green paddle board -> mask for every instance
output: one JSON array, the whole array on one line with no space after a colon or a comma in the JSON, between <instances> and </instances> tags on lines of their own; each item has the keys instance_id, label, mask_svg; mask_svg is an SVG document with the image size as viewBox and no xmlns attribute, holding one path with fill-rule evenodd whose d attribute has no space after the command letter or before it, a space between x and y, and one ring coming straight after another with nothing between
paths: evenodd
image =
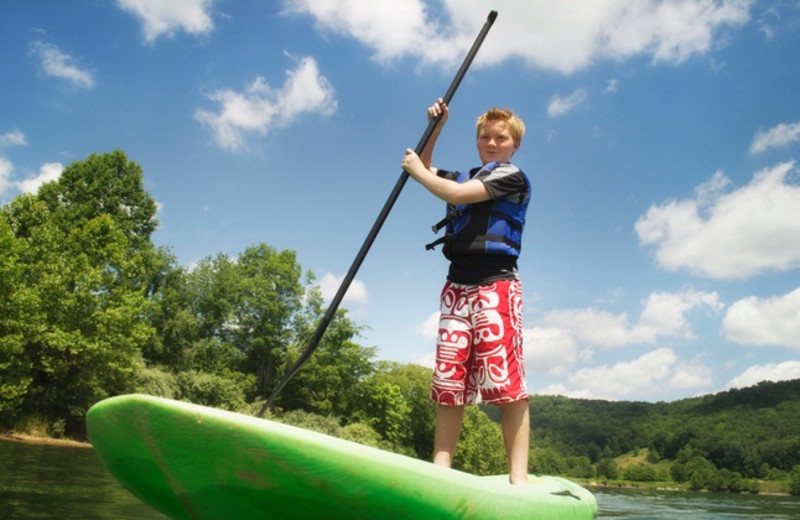
<instances>
[{"instance_id":1,"label":"green paddle board","mask_svg":"<svg viewBox=\"0 0 800 520\"><path fill-rule=\"evenodd\" d=\"M456 519L595 519L598 507L592 494L578 485L562 478L531 476L528 489L509 485L506 475L482 477L436 466L430 463L275 422L198 405L142 395L112 397L94 405L87 414L87 426L91 442L103 463L125 488L157 510L175 519Z\"/></svg>"}]
</instances>

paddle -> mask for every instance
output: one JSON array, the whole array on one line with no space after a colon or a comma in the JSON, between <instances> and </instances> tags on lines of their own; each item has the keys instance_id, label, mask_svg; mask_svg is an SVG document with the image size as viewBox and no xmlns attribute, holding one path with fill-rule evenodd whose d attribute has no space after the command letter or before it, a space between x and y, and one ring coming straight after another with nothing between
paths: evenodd
<instances>
[{"instance_id":1,"label":"paddle","mask_svg":"<svg viewBox=\"0 0 800 520\"><path fill-rule=\"evenodd\" d=\"M282 389L313 353L336 312L343 298L398 197L408 178L408 174L403 170L394 188L374 224L323 317L312 336L304 352L272 392L258 414L260 418ZM446 93L442 98L444 103L448 105L461 82L497 16L497 11L490 11L486 21ZM416 154L421 154L440 119L440 115L429 122L427 129L421 138L415 150Z\"/></svg>"}]
</instances>

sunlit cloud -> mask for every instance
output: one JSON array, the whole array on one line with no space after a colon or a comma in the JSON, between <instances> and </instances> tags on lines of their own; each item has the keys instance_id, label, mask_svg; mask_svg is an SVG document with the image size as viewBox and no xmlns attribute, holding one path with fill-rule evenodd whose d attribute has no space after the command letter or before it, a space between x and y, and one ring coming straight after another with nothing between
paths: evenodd
<instances>
[{"instance_id":1,"label":"sunlit cloud","mask_svg":"<svg viewBox=\"0 0 800 520\"><path fill-rule=\"evenodd\" d=\"M14 168L12 162L5 157L0 155L0 195L2 195L13 186L10 180L11 174Z\"/></svg>"},{"instance_id":2,"label":"sunlit cloud","mask_svg":"<svg viewBox=\"0 0 800 520\"><path fill-rule=\"evenodd\" d=\"M788 294L763 299L754 296L738 300L730 306L723 320L723 334L726 339L735 343L752 346L765 346L789 348L800 351L800 286Z\"/></svg>"},{"instance_id":3,"label":"sunlit cloud","mask_svg":"<svg viewBox=\"0 0 800 520\"><path fill-rule=\"evenodd\" d=\"M25 135L21 131L15 130L14 131L3 133L5 134L0 135L0 147L21 146L25 146L28 144Z\"/></svg>"},{"instance_id":4,"label":"sunlit cloud","mask_svg":"<svg viewBox=\"0 0 800 520\"><path fill-rule=\"evenodd\" d=\"M791 360L785 362L751 366L739 375L730 380L721 390L725 390L752 386L764 381L776 382L796 379L800 379L800 361Z\"/></svg>"},{"instance_id":5,"label":"sunlit cloud","mask_svg":"<svg viewBox=\"0 0 800 520\"><path fill-rule=\"evenodd\" d=\"M697 187L693 198L668 201L651 207L634 225L641 245L653 247L655 259L661 267L669 271L684 269L698 276L719 279L740 279L771 271L786 271L800 267L800 221L797 217L797 210L800 206L800 186L796 183L797 173L793 160L756 173L749 185L727 192L730 181L719 171L710 181Z\"/></svg>"},{"instance_id":6,"label":"sunlit cloud","mask_svg":"<svg viewBox=\"0 0 800 520\"><path fill-rule=\"evenodd\" d=\"M48 43L37 41L30 45L30 54L38 59L44 73L49 76L65 80L75 87L88 89L92 89L95 84L94 76L73 57L60 49L55 45Z\"/></svg>"},{"instance_id":7,"label":"sunlit cloud","mask_svg":"<svg viewBox=\"0 0 800 520\"><path fill-rule=\"evenodd\" d=\"M568 334L578 345L609 349L635 344L654 344L659 338L676 337L690 340L694 338L694 332L686 314L695 310L704 309L711 312L718 312L722 307L717 293L687 290L679 293L658 292L652 294L644 301L642 310L637 321L631 322L626 313L615 314L593 308L569 309L557 309L546 313L540 320L542 326Z\"/></svg>"},{"instance_id":8,"label":"sunlit cloud","mask_svg":"<svg viewBox=\"0 0 800 520\"><path fill-rule=\"evenodd\" d=\"M761 153L772 148L783 148L787 147L791 144L800 141L800 121L796 123L782 123L767 131L757 133L750 147L750 154L756 154Z\"/></svg>"},{"instance_id":9,"label":"sunlit cloud","mask_svg":"<svg viewBox=\"0 0 800 520\"><path fill-rule=\"evenodd\" d=\"M742 26L750 20L751 0L726 0L714 2L701 2L681 0L605 0L581 3L579 10L570 2L498 0L490 4L499 14L475 65L501 63L515 58L528 66L554 70L566 74L585 68L600 60L622 60L637 56L649 56L653 63L681 64L694 56L707 54L722 40L725 31ZM362 0L284 0L286 14L311 16L320 31L351 37L372 50L375 61L386 63L407 56L415 56L430 64L453 65L459 62L485 20L490 8L484 0L443 0L440 10L431 9L423 0L383 0L380 9L364 9ZM514 38L502 37L514 33Z\"/></svg>"},{"instance_id":10,"label":"sunlit cloud","mask_svg":"<svg viewBox=\"0 0 800 520\"><path fill-rule=\"evenodd\" d=\"M331 301L334 297L340 288L345 275L337 276L331 273L327 273L320 279L319 286L322 297L327 301ZM358 279L354 279L348 288L343 298L343 302L348 302L362 304L366 303L368 299L368 293L365 284Z\"/></svg>"},{"instance_id":11,"label":"sunlit cloud","mask_svg":"<svg viewBox=\"0 0 800 520\"><path fill-rule=\"evenodd\" d=\"M576 90L572 93L564 97L556 95L550 101L547 108L547 112L550 117L559 117L573 110L584 103L588 97L588 90L581 88Z\"/></svg>"},{"instance_id":12,"label":"sunlit cloud","mask_svg":"<svg viewBox=\"0 0 800 520\"><path fill-rule=\"evenodd\" d=\"M171 37L181 31L194 35L205 34L213 30L214 26L210 12L215 0L117 0L118 7L134 15L141 21L146 42L152 42L161 36Z\"/></svg>"},{"instance_id":13,"label":"sunlit cloud","mask_svg":"<svg viewBox=\"0 0 800 520\"><path fill-rule=\"evenodd\" d=\"M274 128L290 124L303 114L312 113L328 116L334 113L337 107L334 89L325 77L321 75L316 62L313 58L308 57L300 60L296 68L287 72L287 80L281 88L272 88L263 77L258 77L241 92L228 89L209 93L208 98L220 104L219 110L215 112L199 108L195 113L195 118L201 123L211 129L213 141L222 148L233 152L245 149L247 135L254 134L265 136Z\"/></svg>"},{"instance_id":14,"label":"sunlit cloud","mask_svg":"<svg viewBox=\"0 0 800 520\"><path fill-rule=\"evenodd\" d=\"M57 180L60 176L64 167L61 163L45 163L40 169L38 173L34 176L15 183L16 185L22 193L36 193L41 185L48 182Z\"/></svg>"}]
</instances>

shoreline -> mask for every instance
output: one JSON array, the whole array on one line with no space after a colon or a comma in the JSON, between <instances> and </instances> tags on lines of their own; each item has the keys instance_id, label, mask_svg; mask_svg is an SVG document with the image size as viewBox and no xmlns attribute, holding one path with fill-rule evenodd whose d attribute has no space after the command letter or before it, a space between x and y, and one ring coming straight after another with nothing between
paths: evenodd
<instances>
[{"instance_id":1,"label":"shoreline","mask_svg":"<svg viewBox=\"0 0 800 520\"><path fill-rule=\"evenodd\" d=\"M45 445L71 447L87 449L92 449L92 445L86 442L68 439L45 437L21 433L11 432L2 432L0 435L0 441L16 442L20 443Z\"/></svg>"},{"instance_id":2,"label":"shoreline","mask_svg":"<svg viewBox=\"0 0 800 520\"><path fill-rule=\"evenodd\" d=\"M674 486L652 486L629 481L606 482L584 479L570 479L583 486L595 490L600 490L607 489L611 490L616 489L650 491L672 492L679 493L711 493L713 492L705 489L701 490L693 490L686 487ZM760 491L756 493L741 492L742 495L765 496L792 496L791 493L775 491ZM722 494L737 494L723 491Z\"/></svg>"}]
</instances>

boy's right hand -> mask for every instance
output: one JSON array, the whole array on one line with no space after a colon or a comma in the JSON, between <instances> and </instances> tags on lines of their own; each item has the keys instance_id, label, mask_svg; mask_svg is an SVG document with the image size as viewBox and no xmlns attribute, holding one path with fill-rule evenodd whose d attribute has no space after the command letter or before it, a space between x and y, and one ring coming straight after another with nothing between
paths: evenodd
<instances>
[{"instance_id":1,"label":"boy's right hand","mask_svg":"<svg viewBox=\"0 0 800 520\"><path fill-rule=\"evenodd\" d=\"M428 120L430 121L436 118L441 114L441 118L439 124L444 124L449 116L449 110L448 106L444 103L442 98L438 98L436 103L428 108L427 111Z\"/></svg>"}]
</instances>

